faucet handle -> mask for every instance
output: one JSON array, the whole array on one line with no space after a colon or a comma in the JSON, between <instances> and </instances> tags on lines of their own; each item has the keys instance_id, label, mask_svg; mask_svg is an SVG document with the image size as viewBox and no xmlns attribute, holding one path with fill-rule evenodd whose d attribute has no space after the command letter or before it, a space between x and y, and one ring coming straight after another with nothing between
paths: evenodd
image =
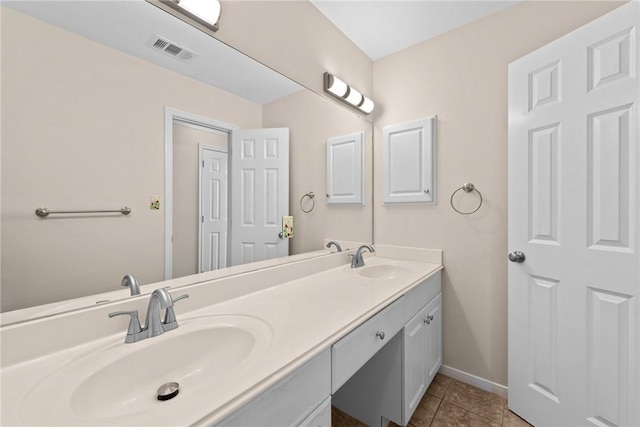
<instances>
[{"instance_id":1,"label":"faucet handle","mask_svg":"<svg viewBox=\"0 0 640 427\"><path fill-rule=\"evenodd\" d=\"M121 311L109 313L108 316L111 318L121 315L127 315L131 316L130 321L128 326L127 335L125 342L134 342L134 336L142 332L142 329L139 321L138 314L138 310L134 310L132 311Z\"/></svg>"},{"instance_id":2,"label":"faucet handle","mask_svg":"<svg viewBox=\"0 0 640 427\"><path fill-rule=\"evenodd\" d=\"M184 294L175 298L172 298L173 303L174 303L180 300L184 299L189 298L189 294Z\"/></svg>"},{"instance_id":3,"label":"faucet handle","mask_svg":"<svg viewBox=\"0 0 640 427\"><path fill-rule=\"evenodd\" d=\"M173 304L171 307L167 307L164 321L163 322L165 330L174 329L177 325L177 321L175 315L175 313L173 309ZM189 296L187 293L178 297L172 299L172 303L176 302L180 300L188 298Z\"/></svg>"}]
</instances>

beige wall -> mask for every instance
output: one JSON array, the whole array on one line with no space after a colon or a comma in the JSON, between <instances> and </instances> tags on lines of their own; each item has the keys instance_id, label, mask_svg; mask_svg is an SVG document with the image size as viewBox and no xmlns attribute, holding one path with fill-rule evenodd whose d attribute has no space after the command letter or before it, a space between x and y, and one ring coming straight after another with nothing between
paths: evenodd
<instances>
[{"instance_id":1,"label":"beige wall","mask_svg":"<svg viewBox=\"0 0 640 427\"><path fill-rule=\"evenodd\" d=\"M372 242L372 236L372 125L367 121L347 111L342 107L309 91L301 91L285 98L263 106L263 126L268 127L290 127L290 214L294 216L294 236L291 242L290 253L298 253L321 249L325 238L332 238L349 241ZM326 139L361 131L365 131L365 206L328 206L326 200ZM300 205L300 198L307 192L315 192L315 208L309 213L302 212ZM309 209L311 205L305 204L305 210Z\"/></svg>"},{"instance_id":2,"label":"beige wall","mask_svg":"<svg viewBox=\"0 0 640 427\"><path fill-rule=\"evenodd\" d=\"M537 2L527 2L374 62L374 96L379 108L375 121L375 209L374 236L376 243L403 245L443 249L445 268L443 286L444 364L501 384L507 383L507 66L512 61L616 7L620 3L606 2ZM438 202L436 206L386 206L381 203L381 158L382 130L384 126L428 116L438 114L437 167ZM484 196L484 204L476 214L465 216L454 213L449 204L450 195L465 182L473 182Z\"/></svg>"},{"instance_id":3,"label":"beige wall","mask_svg":"<svg viewBox=\"0 0 640 427\"><path fill-rule=\"evenodd\" d=\"M261 126L261 106L252 103L31 18L10 9L2 8L2 270L2 311L117 289L124 274L133 272L142 284L161 280L163 276L164 166L164 110L166 106L249 128ZM53 209L116 209L125 206L132 208L130 216L108 215L99 218L75 216L71 219L56 218L38 219L33 210L41 206ZM149 210L151 195L161 195L161 210Z\"/></svg>"},{"instance_id":4,"label":"beige wall","mask_svg":"<svg viewBox=\"0 0 640 427\"><path fill-rule=\"evenodd\" d=\"M307 0L285 0L281 1L265 0L223 0L220 28L215 37L232 46L310 89L323 95L322 75L326 71L338 75L349 84L369 97L372 92L371 60Z\"/></svg>"},{"instance_id":5,"label":"beige wall","mask_svg":"<svg viewBox=\"0 0 640 427\"><path fill-rule=\"evenodd\" d=\"M228 137L226 133L197 128L191 125L186 126L174 120L173 131L173 236L172 269L173 277L180 277L198 273L198 265L199 221L198 223L200 197L199 192L200 179L199 170L199 144L204 144L215 147L224 152L228 152Z\"/></svg>"}]
</instances>

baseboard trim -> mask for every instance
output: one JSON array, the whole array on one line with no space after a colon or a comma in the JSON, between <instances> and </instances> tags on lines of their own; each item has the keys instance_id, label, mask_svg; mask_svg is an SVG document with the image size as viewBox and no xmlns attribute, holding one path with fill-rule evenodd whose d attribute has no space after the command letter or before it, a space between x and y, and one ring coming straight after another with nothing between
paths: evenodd
<instances>
[{"instance_id":1,"label":"baseboard trim","mask_svg":"<svg viewBox=\"0 0 640 427\"><path fill-rule=\"evenodd\" d=\"M507 387L490 381L468 373L445 365L442 365L439 370L440 373L447 376L462 382L472 385L481 389L498 395L507 398L508 389Z\"/></svg>"}]
</instances>

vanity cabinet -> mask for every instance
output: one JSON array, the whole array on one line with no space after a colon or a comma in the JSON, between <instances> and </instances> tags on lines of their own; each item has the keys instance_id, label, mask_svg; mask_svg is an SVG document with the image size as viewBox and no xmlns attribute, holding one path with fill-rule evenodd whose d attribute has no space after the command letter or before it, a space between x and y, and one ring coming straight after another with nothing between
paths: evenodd
<instances>
[{"instance_id":1,"label":"vanity cabinet","mask_svg":"<svg viewBox=\"0 0 640 427\"><path fill-rule=\"evenodd\" d=\"M330 349L327 349L268 389L239 410L216 425L244 427L249 426L294 426L317 427L323 426L330 427L331 359Z\"/></svg>"},{"instance_id":2,"label":"vanity cabinet","mask_svg":"<svg viewBox=\"0 0 640 427\"><path fill-rule=\"evenodd\" d=\"M222 426L272 426L331 427L331 404L371 426L385 425L387 420L406 426L442 363L441 302L441 273L437 272L377 313L316 357L286 377L217 425Z\"/></svg>"},{"instance_id":3,"label":"vanity cabinet","mask_svg":"<svg viewBox=\"0 0 640 427\"><path fill-rule=\"evenodd\" d=\"M342 385L338 391L334 388L333 405L370 425L377 426L385 419L406 426L442 363L441 276L439 272L410 291L397 303L405 309L401 317L401 333L397 334Z\"/></svg>"},{"instance_id":4,"label":"vanity cabinet","mask_svg":"<svg viewBox=\"0 0 640 427\"><path fill-rule=\"evenodd\" d=\"M327 398L324 402L303 421L298 427L331 427L331 398Z\"/></svg>"},{"instance_id":5,"label":"vanity cabinet","mask_svg":"<svg viewBox=\"0 0 640 427\"><path fill-rule=\"evenodd\" d=\"M402 329L403 323L403 303L402 298L392 303L332 346L332 392L336 391Z\"/></svg>"}]
</instances>

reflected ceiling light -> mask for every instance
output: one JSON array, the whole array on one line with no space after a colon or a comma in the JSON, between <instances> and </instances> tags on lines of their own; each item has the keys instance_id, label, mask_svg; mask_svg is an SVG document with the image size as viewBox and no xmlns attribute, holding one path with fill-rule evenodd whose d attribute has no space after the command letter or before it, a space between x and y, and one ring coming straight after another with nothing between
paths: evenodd
<instances>
[{"instance_id":1,"label":"reflected ceiling light","mask_svg":"<svg viewBox=\"0 0 640 427\"><path fill-rule=\"evenodd\" d=\"M219 0L159 0L159 2L184 15L211 30L214 32L218 30L221 10L221 5Z\"/></svg>"},{"instance_id":2,"label":"reflected ceiling light","mask_svg":"<svg viewBox=\"0 0 640 427\"><path fill-rule=\"evenodd\" d=\"M208 22L209 24L214 25L219 21L221 7L219 0L178 0L176 5Z\"/></svg>"},{"instance_id":3,"label":"reflected ceiling light","mask_svg":"<svg viewBox=\"0 0 640 427\"><path fill-rule=\"evenodd\" d=\"M358 91L348 85L343 81L335 76L325 71L324 76L324 90L338 99L358 109L366 114L370 114L374 108L374 102L370 99L363 95Z\"/></svg>"}]
</instances>

